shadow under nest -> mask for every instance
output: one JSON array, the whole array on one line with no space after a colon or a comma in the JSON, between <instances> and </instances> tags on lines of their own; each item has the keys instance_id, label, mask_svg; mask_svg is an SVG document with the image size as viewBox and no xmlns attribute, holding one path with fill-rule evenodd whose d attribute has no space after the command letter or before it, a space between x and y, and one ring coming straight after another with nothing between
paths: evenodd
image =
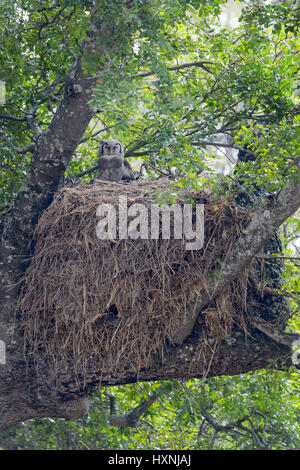
<instances>
[{"instance_id":1,"label":"shadow under nest","mask_svg":"<svg viewBox=\"0 0 300 470\"><path fill-rule=\"evenodd\" d=\"M57 192L53 202L40 218L35 234L33 255L26 273L18 305L18 327L24 339L24 349L38 366L40 351L54 364L66 359L80 376L90 364L96 365L103 375L126 371L136 373L161 356L165 344L172 343L172 339L214 272L220 268L220 263L229 256L235 242L252 218L251 210L221 196L217 198L205 191L188 195L196 202L204 204L204 246L199 250L186 250L185 239L131 240L101 240L97 237L96 228L99 218L96 214L97 207L102 203L108 203L118 206L120 195L127 195L128 204L141 203L148 207L155 202L158 188L168 189L171 180L162 179L154 181L144 181L127 184L97 180L92 184L65 185ZM249 269L208 305L200 314L194 330L203 340L197 353L202 355L202 362L222 340L229 338L233 327L246 331L247 317L258 301L259 295L255 288L257 282L255 270ZM183 204L187 195L186 189L177 202Z\"/></svg>"}]
</instances>

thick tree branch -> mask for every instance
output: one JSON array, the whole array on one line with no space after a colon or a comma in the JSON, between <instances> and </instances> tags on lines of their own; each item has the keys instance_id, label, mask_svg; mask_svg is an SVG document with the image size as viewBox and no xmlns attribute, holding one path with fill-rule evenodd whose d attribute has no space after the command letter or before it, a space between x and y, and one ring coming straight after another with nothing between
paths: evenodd
<instances>
[{"instance_id":1,"label":"thick tree branch","mask_svg":"<svg viewBox=\"0 0 300 470\"><path fill-rule=\"evenodd\" d=\"M252 260L263 248L265 244L272 236L283 222L295 212L300 205L300 182L296 182L290 186L283 189L273 200L268 206L261 206L257 211L254 218L245 231L245 234L241 236L232 250L232 254L222 265L218 279L214 281L212 279L205 287L205 291L200 294L198 300L173 338L174 343L181 344L191 333L197 318L202 309L215 297L221 293L229 284L251 264Z\"/></svg>"},{"instance_id":2,"label":"thick tree branch","mask_svg":"<svg viewBox=\"0 0 300 470\"><path fill-rule=\"evenodd\" d=\"M196 335L190 336L184 344L180 345L167 344L162 358L160 354L146 366L142 368L138 373L125 370L116 374L106 374L104 370L99 373L99 368L92 364L86 372L86 378L87 382L84 390L79 390L77 377L73 369L66 364L64 357L58 358L57 368L63 374L64 382L56 393L55 387L57 376L46 360L44 368L40 370L38 385L36 383L37 379L34 367L28 368L26 377L24 377L24 363L13 362L9 375L4 375L0 384L0 431L4 430L22 421L38 417L62 417L70 419L83 416L88 410L88 402L85 396L93 387L118 385L141 381L154 381L158 380L200 378L213 377L221 375L234 375L268 367L270 358L281 368L285 370L292 364L289 346L277 343L259 331L254 335L249 335L247 340L241 332L234 330L229 341L224 340L216 350L207 349L205 357L201 353L203 346L203 338ZM128 425L128 418L122 417L122 425ZM135 411L144 413L143 404ZM11 389L11 376L14 376L13 391ZM145 406L151 405L150 401L146 401ZM0 373L4 367L0 366ZM19 378L21 382L15 382Z\"/></svg>"}]
</instances>

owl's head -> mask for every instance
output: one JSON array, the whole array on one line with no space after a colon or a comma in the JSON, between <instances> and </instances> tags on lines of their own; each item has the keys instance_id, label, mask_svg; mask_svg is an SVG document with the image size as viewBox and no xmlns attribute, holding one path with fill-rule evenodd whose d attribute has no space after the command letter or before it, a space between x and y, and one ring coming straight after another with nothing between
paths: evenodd
<instances>
[{"instance_id":1,"label":"owl's head","mask_svg":"<svg viewBox=\"0 0 300 470\"><path fill-rule=\"evenodd\" d=\"M118 141L113 139L109 139L109 140L102 141L100 149L99 156L120 156L124 154L123 146L122 146L121 142Z\"/></svg>"}]
</instances>

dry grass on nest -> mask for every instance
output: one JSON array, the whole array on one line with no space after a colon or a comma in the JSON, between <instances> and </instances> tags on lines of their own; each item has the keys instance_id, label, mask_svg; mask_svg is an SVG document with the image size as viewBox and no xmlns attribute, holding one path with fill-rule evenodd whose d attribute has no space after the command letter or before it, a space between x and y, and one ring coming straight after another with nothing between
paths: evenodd
<instances>
[{"instance_id":1,"label":"dry grass on nest","mask_svg":"<svg viewBox=\"0 0 300 470\"><path fill-rule=\"evenodd\" d=\"M46 350L51 359L67 357L81 373L91 361L99 365L104 373L120 370L136 371L148 364L154 354L160 354L166 341L170 341L199 293L204 288L210 272L219 267L220 261L230 254L233 244L251 218L249 211L222 197L215 199L206 192L192 195L196 202L205 204L205 241L202 250L186 251L184 240L126 240L102 241L97 238L95 229L97 224L96 210L101 202L117 204L120 193L128 197L128 203L140 202L148 206L155 201L154 194L159 187L169 187L169 180L138 182L128 184L107 182L98 180L93 184L83 184L62 187L46 212L42 215L35 233L34 254L27 272L18 307L19 321L24 338L24 345L37 357L40 350ZM243 280L238 280L208 306L198 325L202 329L203 337L211 337L217 342L229 335L234 323L241 324L244 309Z\"/></svg>"}]
</instances>

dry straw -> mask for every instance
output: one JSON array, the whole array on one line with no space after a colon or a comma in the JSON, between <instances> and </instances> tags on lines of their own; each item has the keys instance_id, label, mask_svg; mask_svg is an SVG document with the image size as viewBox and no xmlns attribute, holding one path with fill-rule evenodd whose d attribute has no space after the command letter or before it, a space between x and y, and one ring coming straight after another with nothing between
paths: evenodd
<instances>
[{"instance_id":1,"label":"dry straw","mask_svg":"<svg viewBox=\"0 0 300 470\"><path fill-rule=\"evenodd\" d=\"M133 182L129 184L115 183L99 180L92 184L66 185L59 190L53 202L39 220L34 239L34 251L21 293L18 308L18 317L26 352L34 356L37 364L40 351L47 352L50 362L65 357L78 373L82 374L90 364L98 364L103 374L121 371L137 372L141 368L150 364L154 357L160 357L165 344L171 342L175 332L183 321L188 310L210 278L219 268L221 263L230 253L235 242L251 219L250 211L223 197L216 198L204 191L199 194L189 194L195 202L205 204L205 240L202 250L186 251L184 240L100 240L96 235L96 208L103 202L117 205L121 194L127 196L128 204L139 202L149 207L154 201L159 188L168 189L170 182L166 178L155 181ZM245 292L248 277L252 275L248 273L211 302L200 316L196 328L201 330L204 346L211 347L230 335L233 326L243 327L245 311Z\"/></svg>"}]
</instances>

